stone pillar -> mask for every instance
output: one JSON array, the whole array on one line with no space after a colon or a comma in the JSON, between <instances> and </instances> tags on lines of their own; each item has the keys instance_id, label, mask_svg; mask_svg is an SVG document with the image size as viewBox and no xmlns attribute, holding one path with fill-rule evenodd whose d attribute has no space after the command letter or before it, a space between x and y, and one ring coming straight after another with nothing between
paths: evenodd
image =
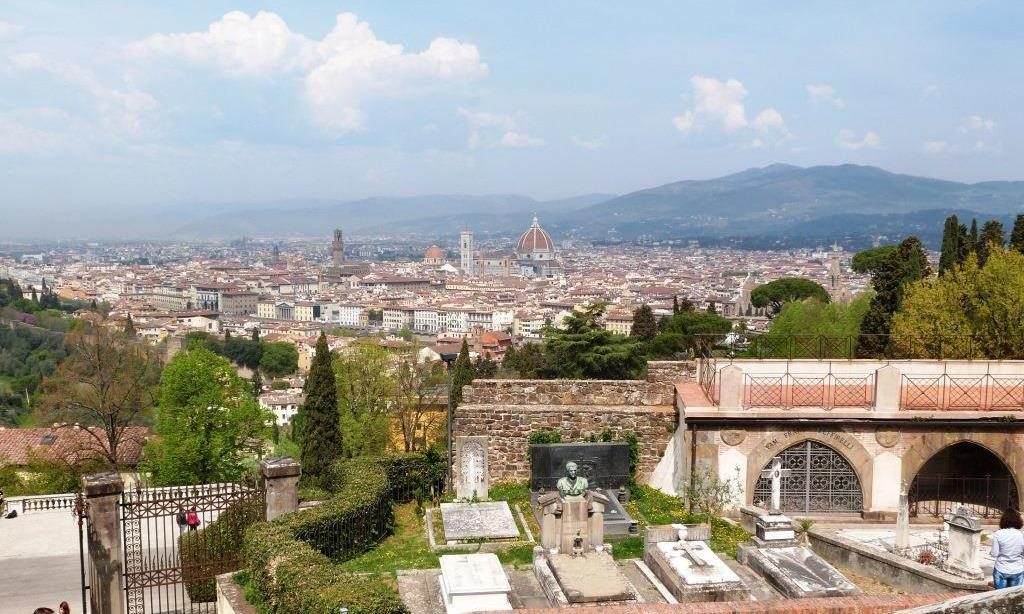
<instances>
[{"instance_id":1,"label":"stone pillar","mask_svg":"<svg viewBox=\"0 0 1024 614\"><path fill-rule=\"evenodd\" d=\"M83 476L83 486L87 502L88 548L90 563L90 609L93 614L121 614L124 610L123 551L119 518L119 504L124 482L116 471Z\"/></svg>"},{"instance_id":2,"label":"stone pillar","mask_svg":"<svg viewBox=\"0 0 1024 614\"><path fill-rule=\"evenodd\" d=\"M875 411L895 412L900 410L900 399L902 380L902 374L898 368L891 364L877 370L875 382Z\"/></svg>"},{"instance_id":3,"label":"stone pillar","mask_svg":"<svg viewBox=\"0 0 1024 614\"><path fill-rule=\"evenodd\" d=\"M284 457L264 460L261 465L262 474L265 479L266 491L266 520L269 521L298 509L298 496L297 487L301 472L301 464L289 457Z\"/></svg>"},{"instance_id":4,"label":"stone pillar","mask_svg":"<svg viewBox=\"0 0 1024 614\"><path fill-rule=\"evenodd\" d=\"M724 367L719 373L720 381L720 395L719 408L724 411L742 409L743 405L744 389L744 374L741 368L733 364Z\"/></svg>"},{"instance_id":5,"label":"stone pillar","mask_svg":"<svg viewBox=\"0 0 1024 614\"><path fill-rule=\"evenodd\" d=\"M591 547L603 549L604 541L604 518L607 500L603 496L599 498L595 497L590 501L591 513L589 522Z\"/></svg>"}]
</instances>

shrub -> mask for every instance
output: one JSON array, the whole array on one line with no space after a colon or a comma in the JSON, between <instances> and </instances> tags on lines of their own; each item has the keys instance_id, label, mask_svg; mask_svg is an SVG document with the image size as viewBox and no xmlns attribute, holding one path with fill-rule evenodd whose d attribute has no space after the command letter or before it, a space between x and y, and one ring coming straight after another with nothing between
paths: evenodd
<instances>
[{"instance_id":1,"label":"shrub","mask_svg":"<svg viewBox=\"0 0 1024 614\"><path fill-rule=\"evenodd\" d=\"M244 560L254 593L269 614L282 614L294 612L333 613L344 607L352 614L404 614L408 611L389 582L377 576L358 576L345 573L330 563L347 560L372 548L394 530L390 475L398 479L402 471L431 465L426 458L395 457L388 459L361 458L336 462L327 476L333 495L323 504L300 513L288 514L269 523L258 523L249 529L244 539Z\"/></svg>"},{"instance_id":2,"label":"shrub","mask_svg":"<svg viewBox=\"0 0 1024 614\"><path fill-rule=\"evenodd\" d=\"M562 443L562 436L561 431L552 429L542 429L533 432L528 436L528 444L547 444Z\"/></svg>"},{"instance_id":3,"label":"shrub","mask_svg":"<svg viewBox=\"0 0 1024 614\"><path fill-rule=\"evenodd\" d=\"M246 529L264 517L264 503L259 497L251 500L234 504L227 509L215 520L198 530L186 532L179 536L178 545L183 580L191 602L208 602L216 600L215 576L238 569L238 557Z\"/></svg>"}]
</instances>

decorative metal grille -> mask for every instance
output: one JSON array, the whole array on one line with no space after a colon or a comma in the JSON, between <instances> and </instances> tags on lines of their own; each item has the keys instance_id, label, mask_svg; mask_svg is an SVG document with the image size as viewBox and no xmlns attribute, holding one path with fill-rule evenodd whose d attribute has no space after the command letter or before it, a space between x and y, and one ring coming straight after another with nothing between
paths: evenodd
<instances>
[{"instance_id":1,"label":"decorative metal grille","mask_svg":"<svg viewBox=\"0 0 1024 614\"><path fill-rule=\"evenodd\" d=\"M942 410L946 409L977 410L999 409L1010 410L1024 410L1024 378L987 375L977 376L955 376L944 374L932 377L913 377L904 375L902 379L901 408L913 410Z\"/></svg>"},{"instance_id":2,"label":"decorative metal grille","mask_svg":"<svg viewBox=\"0 0 1024 614\"><path fill-rule=\"evenodd\" d=\"M863 509L863 496L859 479L849 462L840 454L828 446L814 441L805 441L785 449L781 455L783 469L791 470L789 477L782 477L780 505L783 512L816 513L860 513ZM772 490L771 479L759 476L754 489L753 503L763 507L770 505ZM770 468L770 462L764 469Z\"/></svg>"},{"instance_id":3,"label":"decorative metal grille","mask_svg":"<svg viewBox=\"0 0 1024 614\"><path fill-rule=\"evenodd\" d=\"M699 369L698 376L700 385L708 399L715 403L718 403L718 390L717 361L712 358L701 358L699 364Z\"/></svg>"},{"instance_id":4,"label":"decorative metal grille","mask_svg":"<svg viewBox=\"0 0 1024 614\"><path fill-rule=\"evenodd\" d=\"M223 536L204 533L203 529L230 510L234 510L231 531L240 536L249 524L263 519L265 512L265 491L236 484L213 484L209 485L136 490L124 492L120 505L124 554L124 582L126 593L127 614L147 614L151 612L216 613L212 580L216 575L237 569L240 565L240 544L221 543ZM197 536L190 538L194 554L184 563L181 557L182 536L190 530L178 521L178 515L194 509L200 520Z\"/></svg>"},{"instance_id":5,"label":"decorative metal grille","mask_svg":"<svg viewBox=\"0 0 1024 614\"><path fill-rule=\"evenodd\" d=\"M786 373L781 375L755 376L745 374L744 407L792 408L797 407L818 407L828 410L838 407L870 407L874 401L873 374L862 377L838 377L832 374L812 376Z\"/></svg>"},{"instance_id":6,"label":"decorative metal grille","mask_svg":"<svg viewBox=\"0 0 1024 614\"><path fill-rule=\"evenodd\" d=\"M1011 477L966 477L943 475L918 475L913 481L908 492L909 509L912 516L926 516L939 517L953 512L960 507L967 507L975 515L987 518L998 518L1007 507L1018 508L1018 494L1015 482Z\"/></svg>"}]
</instances>

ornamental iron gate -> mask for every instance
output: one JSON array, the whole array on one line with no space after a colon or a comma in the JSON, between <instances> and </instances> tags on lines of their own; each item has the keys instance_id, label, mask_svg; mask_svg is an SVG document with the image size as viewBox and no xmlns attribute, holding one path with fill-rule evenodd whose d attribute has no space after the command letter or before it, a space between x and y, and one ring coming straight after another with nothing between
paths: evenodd
<instances>
[{"instance_id":1,"label":"ornamental iron gate","mask_svg":"<svg viewBox=\"0 0 1024 614\"><path fill-rule=\"evenodd\" d=\"M863 509L863 496L860 483L856 473L845 458L827 445L808 440L787 448L780 454L784 470L790 470L789 474L781 479L781 490L780 507L783 512L816 513L860 513ZM753 501L764 508L770 505L772 490L771 479L760 476L755 484ZM770 470L771 462L764 468Z\"/></svg>"},{"instance_id":2,"label":"ornamental iron gate","mask_svg":"<svg viewBox=\"0 0 1024 614\"><path fill-rule=\"evenodd\" d=\"M909 511L911 516L925 516L940 517L954 512L961 507L967 507L974 515L986 518L997 518L1009 507L1018 508L1018 493L1015 481L1012 477L966 477L943 475L917 475L913 481L908 492Z\"/></svg>"},{"instance_id":3,"label":"ornamental iron gate","mask_svg":"<svg viewBox=\"0 0 1024 614\"><path fill-rule=\"evenodd\" d=\"M138 489L122 493L120 508L124 554L124 582L127 614L216 614L215 576L237 570L241 563L241 539L246 527L265 518L265 490L235 484L211 484L181 487ZM200 523L194 530L181 522L190 511L195 511ZM203 530L215 521L219 521L217 531Z\"/></svg>"}]
</instances>

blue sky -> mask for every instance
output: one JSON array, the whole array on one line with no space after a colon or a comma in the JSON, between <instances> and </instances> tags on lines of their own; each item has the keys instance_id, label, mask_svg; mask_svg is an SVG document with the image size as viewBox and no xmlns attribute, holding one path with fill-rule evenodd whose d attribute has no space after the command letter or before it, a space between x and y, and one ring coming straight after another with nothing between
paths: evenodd
<instances>
[{"instance_id":1,"label":"blue sky","mask_svg":"<svg viewBox=\"0 0 1024 614\"><path fill-rule=\"evenodd\" d=\"M272 202L276 200L437 193L520 193L548 199L592 192L620 193L687 178L706 178L778 161L806 165L850 162L879 165L890 170L967 181L1022 178L1023 2L543 2L72 2L5 0L0 5L0 204L45 213L92 207L217 202Z\"/></svg>"}]
</instances>

